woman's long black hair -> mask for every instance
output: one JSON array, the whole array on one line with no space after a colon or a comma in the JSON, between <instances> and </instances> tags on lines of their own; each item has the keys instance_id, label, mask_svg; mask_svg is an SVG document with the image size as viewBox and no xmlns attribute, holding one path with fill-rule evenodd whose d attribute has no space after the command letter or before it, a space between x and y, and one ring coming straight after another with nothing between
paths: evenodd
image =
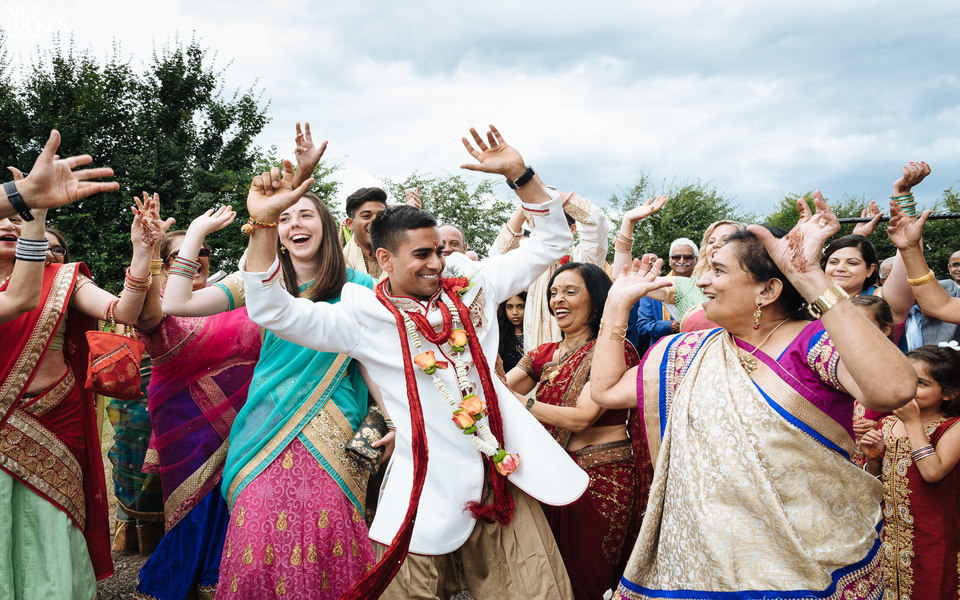
<instances>
[{"instance_id":1,"label":"woman's long black hair","mask_svg":"<svg viewBox=\"0 0 960 600\"><path fill-rule=\"evenodd\" d=\"M507 356L514 348L516 344L515 337L515 327L509 320L506 314L506 304L509 299L499 305L497 311L497 316L500 336L498 354L503 358ZM511 297L519 297L526 303L527 291L522 291Z\"/></svg>"}]
</instances>

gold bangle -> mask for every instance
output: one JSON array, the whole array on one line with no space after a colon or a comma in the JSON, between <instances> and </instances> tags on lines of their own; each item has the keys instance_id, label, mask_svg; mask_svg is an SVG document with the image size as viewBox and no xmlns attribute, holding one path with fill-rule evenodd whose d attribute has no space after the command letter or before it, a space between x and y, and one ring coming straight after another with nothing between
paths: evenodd
<instances>
[{"instance_id":1,"label":"gold bangle","mask_svg":"<svg viewBox=\"0 0 960 600\"><path fill-rule=\"evenodd\" d=\"M915 287L921 286L936 280L936 276L931 268L927 273L919 277L915 278L907 278L908 285Z\"/></svg>"},{"instance_id":2,"label":"gold bangle","mask_svg":"<svg viewBox=\"0 0 960 600\"><path fill-rule=\"evenodd\" d=\"M808 310L815 319L821 319L826 312L840 302L849 298L845 291L834 283L823 291L821 295L809 304Z\"/></svg>"},{"instance_id":3,"label":"gold bangle","mask_svg":"<svg viewBox=\"0 0 960 600\"><path fill-rule=\"evenodd\" d=\"M162 269L164 262L162 259L151 259L150 264L150 272L152 276L159 275L162 273Z\"/></svg>"}]
</instances>

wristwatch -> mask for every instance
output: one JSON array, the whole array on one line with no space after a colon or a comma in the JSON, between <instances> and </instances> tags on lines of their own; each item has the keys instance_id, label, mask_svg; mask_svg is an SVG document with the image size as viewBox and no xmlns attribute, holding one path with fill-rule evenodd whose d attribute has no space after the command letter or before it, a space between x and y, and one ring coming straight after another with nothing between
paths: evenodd
<instances>
[{"instance_id":1,"label":"wristwatch","mask_svg":"<svg viewBox=\"0 0 960 600\"><path fill-rule=\"evenodd\" d=\"M510 188L515 190L529 182L535 174L535 172L532 167L527 166L526 171L517 179L513 181L507 180L507 183Z\"/></svg>"}]
</instances>

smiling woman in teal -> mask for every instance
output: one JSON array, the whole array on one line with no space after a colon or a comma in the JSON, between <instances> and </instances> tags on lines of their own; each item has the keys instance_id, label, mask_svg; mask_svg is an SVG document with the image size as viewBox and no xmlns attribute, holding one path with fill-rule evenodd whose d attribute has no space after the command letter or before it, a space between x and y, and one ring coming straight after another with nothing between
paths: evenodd
<instances>
[{"instance_id":1,"label":"smiling woman in teal","mask_svg":"<svg viewBox=\"0 0 960 600\"><path fill-rule=\"evenodd\" d=\"M322 597L337 598L361 578L377 560L362 516L368 473L343 449L367 411L369 393L359 364L344 355L309 350L263 330L261 352L244 406L237 415L230 432L230 445L223 471L222 492L230 508L231 516L223 548L217 597L265 597L293 589L314 590ZM347 268L337 242L335 221L326 206L314 194L308 194L281 215L278 225L282 273L277 273L277 283L305 301L338 303L343 285L374 286L370 276ZM205 290L168 289L163 306L167 312L194 314L198 311L225 310L243 299L242 281L229 275L216 298ZM189 232L179 254L199 249L203 236L232 222L232 211L221 209L196 219L194 241Z\"/></svg>"}]
</instances>

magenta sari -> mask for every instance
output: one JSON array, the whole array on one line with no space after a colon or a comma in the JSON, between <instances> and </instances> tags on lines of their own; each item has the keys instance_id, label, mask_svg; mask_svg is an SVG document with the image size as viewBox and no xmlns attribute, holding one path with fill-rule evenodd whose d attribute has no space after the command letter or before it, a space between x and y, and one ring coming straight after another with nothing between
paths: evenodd
<instances>
[{"instance_id":1,"label":"magenta sari","mask_svg":"<svg viewBox=\"0 0 960 600\"><path fill-rule=\"evenodd\" d=\"M220 482L227 451L227 441L234 419L246 400L247 392L260 349L259 329L247 316L246 307L227 312L207 317L166 317L157 330L141 336L153 361L153 371L148 390L148 405L153 431L143 470L161 474L166 524L168 531Z\"/></svg>"}]
</instances>

